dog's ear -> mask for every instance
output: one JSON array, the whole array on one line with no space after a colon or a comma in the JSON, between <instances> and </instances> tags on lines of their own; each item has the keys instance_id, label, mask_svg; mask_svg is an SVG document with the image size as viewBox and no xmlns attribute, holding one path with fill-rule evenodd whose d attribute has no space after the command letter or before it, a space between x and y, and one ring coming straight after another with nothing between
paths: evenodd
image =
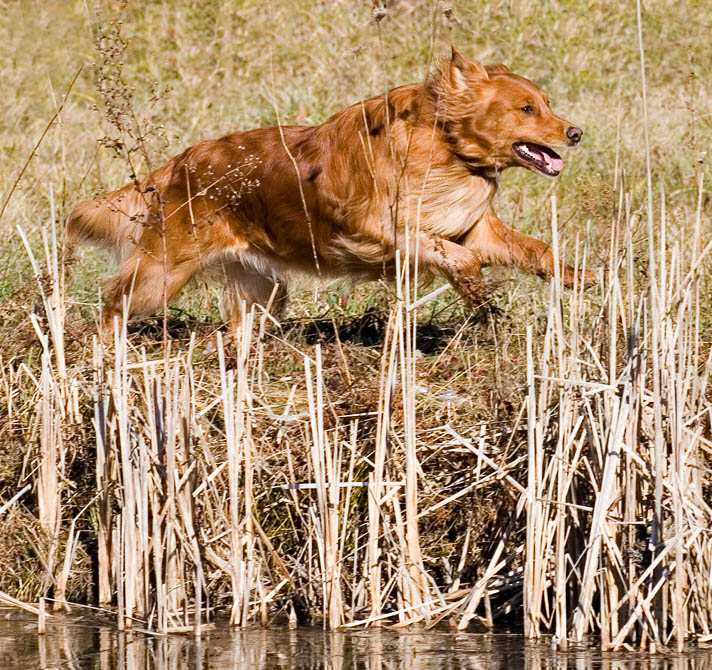
<instances>
[{"instance_id":1,"label":"dog's ear","mask_svg":"<svg viewBox=\"0 0 712 670\"><path fill-rule=\"evenodd\" d=\"M467 58L456 46L452 45L452 53L449 66L450 80L454 89L460 91L465 90L469 84L488 79L488 74L486 69L482 64L475 60Z\"/></svg>"},{"instance_id":2,"label":"dog's ear","mask_svg":"<svg viewBox=\"0 0 712 670\"><path fill-rule=\"evenodd\" d=\"M491 65L486 65L485 68L489 75L498 74L510 74L511 70L507 66L503 64L493 64Z\"/></svg>"}]
</instances>

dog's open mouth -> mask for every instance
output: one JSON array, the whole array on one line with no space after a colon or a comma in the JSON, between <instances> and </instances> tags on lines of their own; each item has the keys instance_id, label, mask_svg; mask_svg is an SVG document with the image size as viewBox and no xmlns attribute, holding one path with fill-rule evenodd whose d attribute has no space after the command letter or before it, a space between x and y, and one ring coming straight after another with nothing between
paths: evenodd
<instances>
[{"instance_id":1,"label":"dog's open mouth","mask_svg":"<svg viewBox=\"0 0 712 670\"><path fill-rule=\"evenodd\" d=\"M545 146L527 142L522 142L512 145L518 156L530 164L539 172L545 175L554 177L558 175L563 168L563 161L561 157L551 149Z\"/></svg>"}]
</instances>

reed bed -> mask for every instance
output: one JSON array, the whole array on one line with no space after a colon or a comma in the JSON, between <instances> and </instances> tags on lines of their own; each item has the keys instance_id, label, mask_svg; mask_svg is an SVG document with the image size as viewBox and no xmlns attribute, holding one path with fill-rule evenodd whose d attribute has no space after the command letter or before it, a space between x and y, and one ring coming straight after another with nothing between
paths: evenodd
<instances>
[{"instance_id":1,"label":"reed bed","mask_svg":"<svg viewBox=\"0 0 712 670\"><path fill-rule=\"evenodd\" d=\"M579 326L585 306L576 290L565 301L553 284L547 329L540 355L535 363L532 330L528 329L528 435L529 467L525 577L525 630L534 638L544 630L554 631L562 647L568 639L579 642L591 631L600 632L602 647L618 649L632 639L653 650L673 644L680 651L689 637L708 637L710 622L709 580L711 511L707 490L709 443L704 435L709 425L708 381L711 359L700 347L699 270L709 249L701 249L698 225L691 236L688 253L683 253L678 243L667 249L665 203L662 196L659 220L647 222L650 242L649 289L638 293L632 287L632 235L641 221L624 208L614 225L600 311L594 315L591 333Z\"/></svg>"},{"instance_id":2,"label":"reed bed","mask_svg":"<svg viewBox=\"0 0 712 670\"><path fill-rule=\"evenodd\" d=\"M91 365L77 368L65 361L63 272L57 227L50 223L43 234L40 261L24 237L37 279L44 317L29 316L42 348L39 377L26 367L3 366L4 391L8 408L29 383L35 408L31 485L37 496L37 520L45 539L42 591L56 610L72 608L66 597L82 529L91 536L98 606L112 615L118 628L199 634L223 613L238 628L279 621L321 621L325 627L434 624L446 619L461 630L522 617L527 637L553 634L560 648L597 634L605 650L634 646L651 650L711 639L712 510L709 504L710 408L708 383L712 356L701 336L702 277L712 243L703 244L700 211L687 239L668 242L665 196L657 196L657 209L633 212L621 181L617 216L612 220L608 258L600 272L601 302L590 301L579 287L564 293L558 275L550 282L547 322L540 336L526 328L526 381L515 425L503 434L522 454L512 463L488 455L499 438L489 425L464 436L448 422L422 430L418 420L417 308L422 302L407 265L401 268L380 351L377 402L372 411L344 411L326 381L321 343L301 351L276 331L267 313L247 313L234 343L215 335L217 365L206 367L198 354L197 337L152 351L134 346L125 324L116 323L112 344L93 337ZM471 531L454 543L448 580L422 553L420 528L437 509L458 507L473 489L490 486L511 499L511 518L476 568L472 582L461 578L474 558L468 551ZM80 507L69 505L68 440L82 422L94 437L93 495ZM303 373L277 405L270 399L265 347L277 339L302 361ZM434 453L451 451L471 454L474 473L454 489L440 470L427 467ZM641 228L648 234L647 285L636 281L634 237ZM559 254L556 200L551 199L552 240ZM589 263L584 243L578 264Z\"/></svg>"}]
</instances>

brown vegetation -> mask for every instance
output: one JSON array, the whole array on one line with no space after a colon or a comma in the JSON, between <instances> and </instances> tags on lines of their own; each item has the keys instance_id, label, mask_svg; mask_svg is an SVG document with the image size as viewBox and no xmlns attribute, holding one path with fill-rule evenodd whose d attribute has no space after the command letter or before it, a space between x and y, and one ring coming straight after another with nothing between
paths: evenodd
<instances>
[{"instance_id":1,"label":"brown vegetation","mask_svg":"<svg viewBox=\"0 0 712 670\"><path fill-rule=\"evenodd\" d=\"M228 4L191 14L193 4L151 3L126 13L136 52L122 46L119 24L91 24L99 48L94 83L80 76L55 125L38 141L60 104L41 107L42 95L18 97L0 118L27 120L28 141L1 126L5 154L3 231L0 441L0 598L16 596L35 613L41 596L61 608L94 602L109 612L118 626L194 632L224 612L234 624L323 621L326 626L449 622L462 629L523 621L527 636L555 633L560 647L594 633L606 647L661 648L710 639L710 355L708 166L700 149L709 143L709 92L675 44L706 61L708 45L689 42L689 26L708 20L695 7L652 3L640 21L655 65L643 70L650 89L641 86L641 54L630 7L586 2L587 37L567 12L521 3L488 3L488 15L465 4L451 14L417 7L376 24L337 1L303 13ZM105 191L164 162L151 75L183 87L161 99L168 130L182 129L181 146L232 127L322 120L338 102L389 81L414 81L429 60L430 44L465 40L465 32L500 62L507 53L516 71L536 72L587 131L587 137L554 187L518 170L505 175L497 206L523 229L551 239L554 276L548 284L520 275L484 273L488 309L471 316L447 287L422 287L397 255L392 286L329 285L315 299L309 287L291 287L294 298L280 326L256 306L246 311L235 339L226 347L209 291L186 291L160 325L149 320L114 331L110 346L94 336L103 256L84 256L72 284L65 279L63 221L80 192ZM58 29L47 17L73 21L73 15L42 6L30 18L19 3L8 39L20 64L33 43L22 26L41 24L49 37ZM349 26L337 49L344 51L365 35L375 35L369 49L341 58L343 82L327 67L332 25ZM589 291L564 290L559 261L564 255L573 267L596 270L600 284ZM15 90L44 90L38 68L25 63ZM63 50L52 58L66 92L77 70ZM303 43L273 40L278 21L294 20ZM206 82L224 92L211 110L201 105ZM181 43L161 44L163 58L145 57L156 34ZM273 85L281 63L289 63L289 86ZM103 129L92 115L92 102L104 110ZM206 55L206 33L218 45Z\"/></svg>"}]
</instances>

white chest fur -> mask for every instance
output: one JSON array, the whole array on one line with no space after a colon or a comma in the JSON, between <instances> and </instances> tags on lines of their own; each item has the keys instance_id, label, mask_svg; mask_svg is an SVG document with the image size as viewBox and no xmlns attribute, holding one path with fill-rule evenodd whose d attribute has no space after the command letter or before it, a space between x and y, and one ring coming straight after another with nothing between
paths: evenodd
<instances>
[{"instance_id":1,"label":"white chest fur","mask_svg":"<svg viewBox=\"0 0 712 670\"><path fill-rule=\"evenodd\" d=\"M468 174L454 177L451 171L433 171L428 175L424 185L415 192L411 191L405 199L404 213L408 220L408 225L412 228L419 224L420 230L437 236L455 240L461 237L480 219L487 209L496 190L495 181Z\"/></svg>"}]
</instances>

